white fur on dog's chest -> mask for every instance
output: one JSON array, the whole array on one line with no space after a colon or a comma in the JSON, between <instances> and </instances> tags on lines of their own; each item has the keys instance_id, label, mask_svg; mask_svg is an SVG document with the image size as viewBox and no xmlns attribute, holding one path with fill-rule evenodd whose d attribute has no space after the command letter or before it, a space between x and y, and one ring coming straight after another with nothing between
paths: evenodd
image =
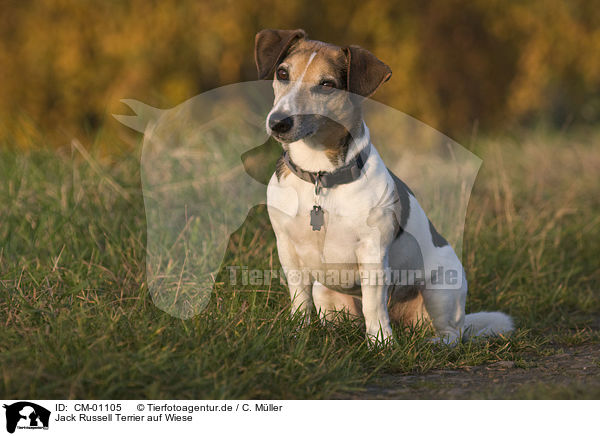
<instances>
[{"instance_id":1,"label":"white fur on dog's chest","mask_svg":"<svg viewBox=\"0 0 600 436\"><path fill-rule=\"evenodd\" d=\"M383 203L394 204L395 193L392 180L374 147L360 178L348 184L338 185L332 188L324 188L316 200L314 186L292 174L288 174L279 180L276 175L272 177L267 190L267 203L271 220L279 243L291 244L301 266L311 271L326 271L331 269L356 271L358 267L357 250L370 246L378 248L373 256L377 262L386 253L380 253L382 233L390 233L383 239L389 239L394 231L394 218L392 213L386 221L379 216L375 226L369 219L373 214L375 209ZM310 225L310 213L316 203L325 211L324 226L316 232Z\"/></svg>"}]
</instances>

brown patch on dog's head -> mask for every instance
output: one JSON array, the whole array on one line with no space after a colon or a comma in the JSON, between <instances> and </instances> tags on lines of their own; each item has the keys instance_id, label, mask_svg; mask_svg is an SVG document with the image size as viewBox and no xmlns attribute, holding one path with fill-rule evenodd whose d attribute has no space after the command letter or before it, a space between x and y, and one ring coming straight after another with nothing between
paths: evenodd
<instances>
[{"instance_id":1,"label":"brown patch on dog's head","mask_svg":"<svg viewBox=\"0 0 600 436\"><path fill-rule=\"evenodd\" d=\"M308 39L305 31L301 29L291 30L265 29L256 34L255 41L255 60L257 67L259 79L266 79L273 75L276 68L285 60L297 64L299 68L305 66L312 53L318 52L319 56L314 62L318 65L313 71L329 72L331 76L339 79L338 87L366 98L373 95L378 88L390 78L392 73L390 68L369 51L358 46L339 47L335 45ZM307 82L315 79L314 74L306 77ZM295 80L292 74L288 80Z\"/></svg>"}]
</instances>

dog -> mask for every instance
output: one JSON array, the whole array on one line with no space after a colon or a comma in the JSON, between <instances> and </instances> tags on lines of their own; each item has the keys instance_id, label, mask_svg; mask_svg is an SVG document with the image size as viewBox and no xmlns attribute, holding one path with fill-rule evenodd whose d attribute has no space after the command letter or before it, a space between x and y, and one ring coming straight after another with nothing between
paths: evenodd
<instances>
[{"instance_id":1,"label":"dog","mask_svg":"<svg viewBox=\"0 0 600 436\"><path fill-rule=\"evenodd\" d=\"M389 171L372 143L362 115L361 103L391 77L391 69L373 54L358 46L341 47L309 39L303 30L266 30L259 31L255 39L255 58L259 79L273 80L274 102L266 120L266 132L282 144L283 152L267 187L267 205L269 217L276 236L279 259L288 282L292 313L304 323L309 321L314 307L322 321L333 320L342 313L364 322L370 343L386 343L392 340L392 323L411 325L426 323L432 325L436 335L432 340L452 344L472 336L505 334L513 330L512 318L501 312L483 312L465 315L467 283L463 267L453 249L429 220L409 187ZM412 282L389 280L398 271L417 272ZM448 273L440 285L439 271ZM351 278L342 282L342 276Z\"/></svg>"}]
</instances>

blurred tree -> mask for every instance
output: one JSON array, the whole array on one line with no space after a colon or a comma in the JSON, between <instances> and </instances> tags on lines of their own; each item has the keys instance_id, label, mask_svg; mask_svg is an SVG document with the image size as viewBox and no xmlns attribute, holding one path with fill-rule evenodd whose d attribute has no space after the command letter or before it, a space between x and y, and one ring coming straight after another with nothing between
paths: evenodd
<instances>
[{"instance_id":1,"label":"blurred tree","mask_svg":"<svg viewBox=\"0 0 600 436\"><path fill-rule=\"evenodd\" d=\"M136 98L157 106L169 107L208 89L237 81L254 80L253 49L254 33L263 28L304 28L311 37L343 45L356 43L369 49L393 68L393 78L375 97L418 118L455 137L470 131L475 123L488 130L514 123L546 120L558 125L572 121L597 122L600 117L600 9L590 0L506 1L431 0L424 2L404 0L337 1L209 0L167 0L157 1L5 0L0 7L0 135L26 146L28 141L68 142L72 135L95 132L106 120L109 113L122 111L119 98Z\"/></svg>"}]
</instances>

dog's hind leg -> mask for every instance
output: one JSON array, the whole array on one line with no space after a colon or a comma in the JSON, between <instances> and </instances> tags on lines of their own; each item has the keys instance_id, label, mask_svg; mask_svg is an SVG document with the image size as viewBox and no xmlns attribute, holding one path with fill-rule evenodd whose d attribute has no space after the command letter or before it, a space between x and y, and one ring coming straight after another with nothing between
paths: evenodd
<instances>
[{"instance_id":1,"label":"dog's hind leg","mask_svg":"<svg viewBox=\"0 0 600 436\"><path fill-rule=\"evenodd\" d=\"M421 288L416 286L396 286L389 290L389 297L388 310L390 315L390 319L393 324L405 326L415 326L430 323L429 315L425 307L424 300L421 292Z\"/></svg>"},{"instance_id":2,"label":"dog's hind leg","mask_svg":"<svg viewBox=\"0 0 600 436\"><path fill-rule=\"evenodd\" d=\"M437 335L436 341L443 342L447 344L456 344L459 340L463 329L465 318L465 306L467 291L466 280L463 280L463 285L457 289L433 289L429 288L422 291L423 299L428 313Z\"/></svg>"},{"instance_id":3,"label":"dog's hind leg","mask_svg":"<svg viewBox=\"0 0 600 436\"><path fill-rule=\"evenodd\" d=\"M356 297L329 289L324 285L316 281L313 285L313 300L319 317L324 321L334 321L340 316L346 314L354 318L359 319L362 315L362 311L360 299Z\"/></svg>"}]
</instances>

